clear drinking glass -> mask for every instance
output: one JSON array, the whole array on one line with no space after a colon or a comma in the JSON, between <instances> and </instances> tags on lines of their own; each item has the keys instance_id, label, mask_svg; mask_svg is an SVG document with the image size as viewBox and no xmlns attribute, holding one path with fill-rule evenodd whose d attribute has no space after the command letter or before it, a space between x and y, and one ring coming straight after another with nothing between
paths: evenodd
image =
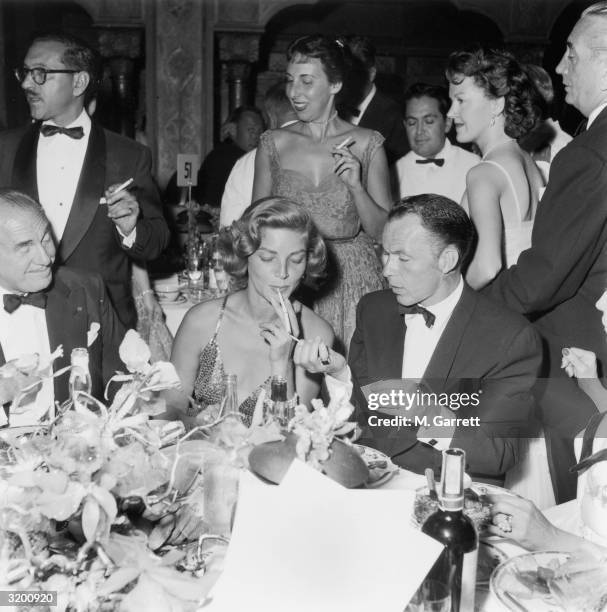
<instances>
[{"instance_id":1,"label":"clear drinking glass","mask_svg":"<svg viewBox=\"0 0 607 612\"><path fill-rule=\"evenodd\" d=\"M231 462L228 452L218 449L205 454L203 461L203 517L209 528L209 533L216 535L230 535L238 494L240 469Z\"/></svg>"},{"instance_id":2,"label":"clear drinking glass","mask_svg":"<svg viewBox=\"0 0 607 612\"><path fill-rule=\"evenodd\" d=\"M404 612L450 612L451 608L451 599L448 585L436 580L426 579L413 597Z\"/></svg>"}]
</instances>

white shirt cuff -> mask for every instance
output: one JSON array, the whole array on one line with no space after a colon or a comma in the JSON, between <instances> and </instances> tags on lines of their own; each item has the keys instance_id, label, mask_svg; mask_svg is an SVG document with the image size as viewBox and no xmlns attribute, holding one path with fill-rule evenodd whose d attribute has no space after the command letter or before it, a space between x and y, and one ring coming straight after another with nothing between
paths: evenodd
<instances>
[{"instance_id":1,"label":"white shirt cuff","mask_svg":"<svg viewBox=\"0 0 607 612\"><path fill-rule=\"evenodd\" d=\"M117 227L118 232L122 238L122 245L127 248L131 248L135 242L136 238L136 226L128 235L124 235Z\"/></svg>"},{"instance_id":2,"label":"white shirt cuff","mask_svg":"<svg viewBox=\"0 0 607 612\"><path fill-rule=\"evenodd\" d=\"M351 372L349 367L347 364L343 372L343 378L348 380L339 379L327 374L325 376L325 382L330 398L333 399L340 397L347 396L348 401L351 396L353 388Z\"/></svg>"}]
</instances>

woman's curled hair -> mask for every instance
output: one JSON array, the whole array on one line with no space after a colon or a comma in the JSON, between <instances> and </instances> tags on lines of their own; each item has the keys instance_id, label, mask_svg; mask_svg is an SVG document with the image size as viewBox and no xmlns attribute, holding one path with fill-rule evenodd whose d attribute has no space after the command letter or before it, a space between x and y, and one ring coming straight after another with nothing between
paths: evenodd
<instances>
[{"instance_id":1,"label":"woman's curled hair","mask_svg":"<svg viewBox=\"0 0 607 612\"><path fill-rule=\"evenodd\" d=\"M303 283L315 288L324 277L327 260L327 251L326 246L308 210L296 203L286 198L271 196L259 200L250 205L240 218L227 227L220 230L218 244L225 270L237 279L245 278L247 274L247 259L260 248L263 228L279 228L300 232L306 236L307 260Z\"/></svg>"},{"instance_id":2,"label":"woman's curled hair","mask_svg":"<svg viewBox=\"0 0 607 612\"><path fill-rule=\"evenodd\" d=\"M459 84L466 77L472 78L475 84L482 89L487 97L491 99L504 98L504 132L511 138L518 139L533 129L541 117L544 103L527 73L513 55L505 51L477 49L473 51L456 51L449 56L446 72L447 80L453 84Z\"/></svg>"}]
</instances>

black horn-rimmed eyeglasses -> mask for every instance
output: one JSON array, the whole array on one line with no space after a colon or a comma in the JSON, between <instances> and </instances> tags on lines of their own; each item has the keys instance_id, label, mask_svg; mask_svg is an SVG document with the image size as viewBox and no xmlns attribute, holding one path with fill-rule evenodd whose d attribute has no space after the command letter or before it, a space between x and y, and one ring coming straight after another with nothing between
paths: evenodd
<instances>
[{"instance_id":1,"label":"black horn-rimmed eyeglasses","mask_svg":"<svg viewBox=\"0 0 607 612\"><path fill-rule=\"evenodd\" d=\"M14 74L18 82L22 83L26 78L29 73L34 81L37 85L42 85L46 82L48 74L69 73L75 73L80 72L79 70L67 69L53 69L20 67L14 69Z\"/></svg>"}]
</instances>

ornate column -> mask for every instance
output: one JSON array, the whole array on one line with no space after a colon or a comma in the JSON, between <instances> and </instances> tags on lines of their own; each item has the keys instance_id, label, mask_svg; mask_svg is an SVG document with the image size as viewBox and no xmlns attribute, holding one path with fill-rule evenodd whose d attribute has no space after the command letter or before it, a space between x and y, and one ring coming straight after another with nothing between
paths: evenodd
<instances>
[{"instance_id":1,"label":"ornate column","mask_svg":"<svg viewBox=\"0 0 607 612\"><path fill-rule=\"evenodd\" d=\"M111 98L108 108L102 109L108 125L115 131L132 138L135 136L135 113L137 106L137 93L138 77L137 70L142 54L142 48L143 30L131 28L102 28L97 30L100 50L106 68L105 73L110 78Z\"/></svg>"},{"instance_id":2,"label":"ornate column","mask_svg":"<svg viewBox=\"0 0 607 612\"><path fill-rule=\"evenodd\" d=\"M220 114L222 122L231 111L239 106L252 103L254 91L251 81L251 77L253 65L258 60L259 52L259 40L262 32L227 32L217 31L219 27L215 26L218 43L220 68L220 73L227 83L227 101L223 95L220 102Z\"/></svg>"},{"instance_id":3,"label":"ornate column","mask_svg":"<svg viewBox=\"0 0 607 612\"><path fill-rule=\"evenodd\" d=\"M212 55L212 32L208 29L205 3L198 0L157 0L146 5L146 19L148 38L147 50L149 75L148 110L154 125L148 127L157 160L157 172L160 184L164 186L175 170L177 153L204 154L208 146L211 123L212 87L212 72L208 71Z\"/></svg>"}]
</instances>

